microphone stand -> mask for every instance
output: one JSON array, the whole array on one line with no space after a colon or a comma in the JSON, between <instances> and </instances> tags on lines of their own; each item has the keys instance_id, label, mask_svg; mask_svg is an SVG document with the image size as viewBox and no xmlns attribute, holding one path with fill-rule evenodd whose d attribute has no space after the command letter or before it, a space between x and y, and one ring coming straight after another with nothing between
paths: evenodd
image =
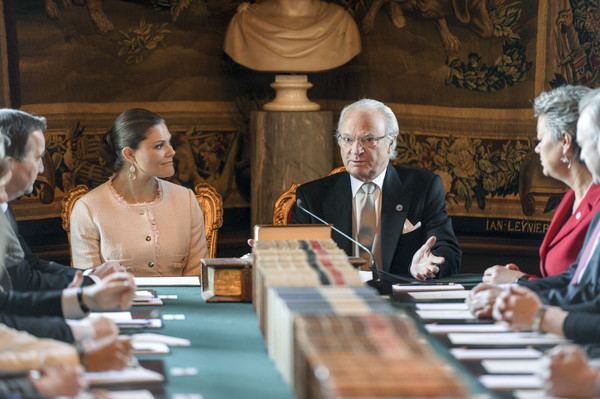
<instances>
[{"instance_id":1,"label":"microphone stand","mask_svg":"<svg viewBox=\"0 0 600 399\"><path fill-rule=\"evenodd\" d=\"M372 251L362 244L331 224L327 222L312 212L303 207L301 199L297 199L296 206L301 210L307 214L323 224L330 226L333 230L351 242L355 244L369 255L370 268L372 272L374 281L379 281L379 276L374 257Z\"/></svg>"}]
</instances>

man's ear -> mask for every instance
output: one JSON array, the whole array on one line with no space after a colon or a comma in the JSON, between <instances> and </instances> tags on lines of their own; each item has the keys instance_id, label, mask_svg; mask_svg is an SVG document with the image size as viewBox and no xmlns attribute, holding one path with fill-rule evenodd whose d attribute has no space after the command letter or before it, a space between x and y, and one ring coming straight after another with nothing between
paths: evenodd
<instances>
[{"instance_id":1,"label":"man's ear","mask_svg":"<svg viewBox=\"0 0 600 399\"><path fill-rule=\"evenodd\" d=\"M129 162L132 163L136 162L135 161L135 155L133 150L129 147L126 147L121 150L123 158Z\"/></svg>"}]
</instances>

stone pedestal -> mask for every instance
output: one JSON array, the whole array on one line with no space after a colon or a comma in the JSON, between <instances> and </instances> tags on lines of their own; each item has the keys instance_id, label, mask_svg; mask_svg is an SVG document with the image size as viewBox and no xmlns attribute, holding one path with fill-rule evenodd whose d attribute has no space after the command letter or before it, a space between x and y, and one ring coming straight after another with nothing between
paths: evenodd
<instances>
[{"instance_id":1,"label":"stone pedestal","mask_svg":"<svg viewBox=\"0 0 600 399\"><path fill-rule=\"evenodd\" d=\"M333 162L334 129L331 111L305 112L275 112L255 111L251 116L252 145L251 154L251 192L252 224L272 224L274 201L294 183L302 183L324 176L331 170Z\"/></svg>"}]
</instances>

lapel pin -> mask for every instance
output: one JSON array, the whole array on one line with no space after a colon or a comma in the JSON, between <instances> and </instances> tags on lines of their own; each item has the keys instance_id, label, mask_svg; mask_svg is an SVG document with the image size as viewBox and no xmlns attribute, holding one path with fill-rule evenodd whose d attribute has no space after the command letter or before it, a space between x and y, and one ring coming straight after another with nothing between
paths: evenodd
<instances>
[{"instance_id":1,"label":"lapel pin","mask_svg":"<svg viewBox=\"0 0 600 399\"><path fill-rule=\"evenodd\" d=\"M403 205L401 204L397 204L395 208L396 211L398 212L402 212L403 210Z\"/></svg>"}]
</instances>

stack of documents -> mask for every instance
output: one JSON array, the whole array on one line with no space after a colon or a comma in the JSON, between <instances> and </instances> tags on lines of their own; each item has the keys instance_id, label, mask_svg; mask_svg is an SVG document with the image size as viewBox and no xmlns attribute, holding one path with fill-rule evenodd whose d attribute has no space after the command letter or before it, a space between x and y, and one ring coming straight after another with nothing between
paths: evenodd
<instances>
[{"instance_id":1,"label":"stack of documents","mask_svg":"<svg viewBox=\"0 0 600 399\"><path fill-rule=\"evenodd\" d=\"M134 279L137 286L200 286L200 276L181 276L179 277L135 277Z\"/></svg>"},{"instance_id":2,"label":"stack of documents","mask_svg":"<svg viewBox=\"0 0 600 399\"><path fill-rule=\"evenodd\" d=\"M190 346L191 342L187 339L151 333L144 333L142 334L134 334L130 336L134 354L166 354L170 352L170 346Z\"/></svg>"},{"instance_id":3,"label":"stack of documents","mask_svg":"<svg viewBox=\"0 0 600 399\"><path fill-rule=\"evenodd\" d=\"M149 290L137 290L133 299L133 306L162 306L163 304L162 300L156 296L156 292Z\"/></svg>"},{"instance_id":4,"label":"stack of documents","mask_svg":"<svg viewBox=\"0 0 600 399\"><path fill-rule=\"evenodd\" d=\"M392 286L393 292L404 292L408 293L417 292L442 291L459 291L464 290L464 286L460 284L448 283L450 284L396 284Z\"/></svg>"},{"instance_id":5,"label":"stack of documents","mask_svg":"<svg viewBox=\"0 0 600 399\"><path fill-rule=\"evenodd\" d=\"M154 371L139 366L134 367L130 367L123 370L98 372L85 372L85 378L91 386L108 386L124 384L145 383L160 383L164 381L163 375Z\"/></svg>"},{"instance_id":6,"label":"stack of documents","mask_svg":"<svg viewBox=\"0 0 600 399\"><path fill-rule=\"evenodd\" d=\"M122 312L93 312L88 316L92 318L97 317L106 317L114 321L117 326L121 329L155 328L162 328L162 320L159 318L133 318L131 312L127 311Z\"/></svg>"}]
</instances>

